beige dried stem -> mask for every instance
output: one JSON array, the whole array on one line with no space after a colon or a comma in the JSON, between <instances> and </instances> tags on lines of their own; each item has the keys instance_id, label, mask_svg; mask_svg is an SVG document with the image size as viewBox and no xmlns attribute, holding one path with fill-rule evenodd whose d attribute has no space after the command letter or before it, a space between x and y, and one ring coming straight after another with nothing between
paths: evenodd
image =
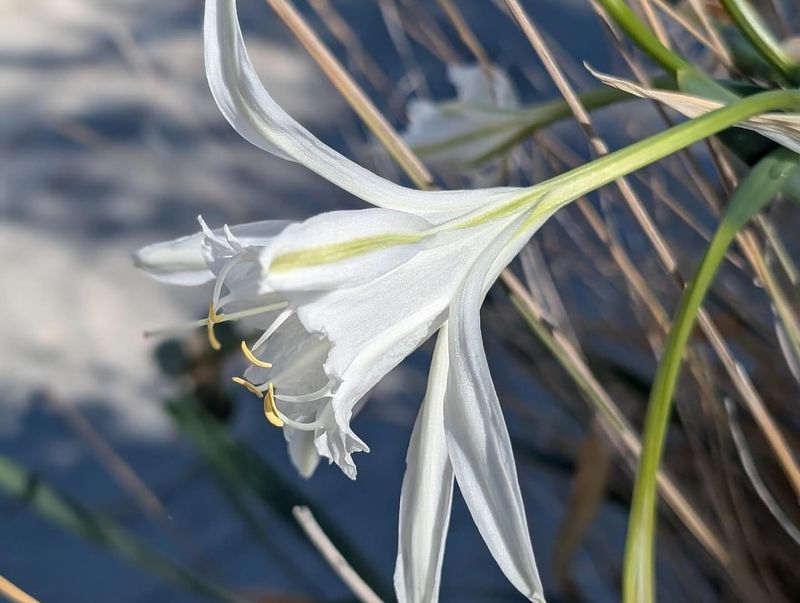
<instances>
[{"instance_id":1,"label":"beige dried stem","mask_svg":"<svg viewBox=\"0 0 800 603\"><path fill-rule=\"evenodd\" d=\"M800 467L784 435L767 409L764 401L755 387L746 370L736 359L724 338L705 310L701 308L698 314L698 324L720 360L725 371L767 440L796 495L800 497ZM752 265L756 274L762 274L767 262L757 260L761 253L750 232L745 230L737 237L737 241L743 248L745 255ZM642 75L638 72L637 77Z\"/></svg>"},{"instance_id":2,"label":"beige dried stem","mask_svg":"<svg viewBox=\"0 0 800 603\"><path fill-rule=\"evenodd\" d=\"M730 58L726 53L724 54L720 52L719 47L690 20L678 11L670 4L664 0L652 0L656 7L672 20L677 23L687 32L700 43L712 52L720 63L729 68L731 67Z\"/></svg>"},{"instance_id":3,"label":"beige dried stem","mask_svg":"<svg viewBox=\"0 0 800 603\"><path fill-rule=\"evenodd\" d=\"M336 10L329 0L309 0L309 4L329 30L345 48L354 65L358 68L376 89L383 90L389 87L389 82L383 73L363 47L358 37L345 20Z\"/></svg>"},{"instance_id":4,"label":"beige dried stem","mask_svg":"<svg viewBox=\"0 0 800 603\"><path fill-rule=\"evenodd\" d=\"M705 311L701 311L700 323L726 368L728 373L773 447L774 452L783 466L793 486L797 477L794 459L789 448L744 369L733 357L727 345ZM603 141L598 138L591 124L591 119L559 68L535 26L517 0L506 0L506 4L542 61L562 95L572 110L576 119L582 126L594 150L600 154L605 154L608 150ZM677 273L674 257L665 240L650 220L644 223L640 219L640 224L644 229L666 271L676 278L678 285L684 284ZM637 218L647 215L627 182L619 182L619 190ZM693 361L688 364L705 391L710 393L704 371L696 366ZM766 264L755 261L747 252L752 250L751 246L746 252L757 274L763 274Z\"/></svg>"},{"instance_id":5,"label":"beige dried stem","mask_svg":"<svg viewBox=\"0 0 800 603\"><path fill-rule=\"evenodd\" d=\"M2 576L0 576L0 594L9 601L13 603L39 603L39 601L8 580Z\"/></svg>"},{"instance_id":6,"label":"beige dried stem","mask_svg":"<svg viewBox=\"0 0 800 603\"><path fill-rule=\"evenodd\" d=\"M702 26L706 31L708 37L712 44L716 55L724 57L724 64L731 65L732 61L728 50L719 33L713 23L707 9L707 3L703 0L688 0L688 1L700 22Z\"/></svg>"},{"instance_id":7,"label":"beige dried stem","mask_svg":"<svg viewBox=\"0 0 800 603\"><path fill-rule=\"evenodd\" d=\"M177 545L192 558L198 559L198 566L207 571L212 570L207 559L203 558L201 551L190 534L185 531L173 520L164 504L157 495L138 474L97 430L74 403L64 400L53 391L45 391L45 400L52 410L59 414L74 433L87 447L95 458L121 490L128 496L144 515L163 527Z\"/></svg>"},{"instance_id":8,"label":"beige dried stem","mask_svg":"<svg viewBox=\"0 0 800 603\"><path fill-rule=\"evenodd\" d=\"M438 3L453 26L460 38L471 52L478 62L487 80L491 80L492 68L491 60L486 52L464 18L461 12L452 0L438 0Z\"/></svg>"},{"instance_id":9,"label":"beige dried stem","mask_svg":"<svg viewBox=\"0 0 800 603\"><path fill-rule=\"evenodd\" d=\"M633 468L641 450L641 441L611 396L594 376L580 353L566 337L558 331L548 332L542 322L543 312L513 273L506 271L501 278L523 310L523 316L530 319L529 324L550 349L582 392L593 404L611 441ZM659 490L669 506L711 555L715 557L723 568L729 569L729 555L707 523L698 513L694 504L689 501L670 477L662 469L658 475Z\"/></svg>"},{"instance_id":10,"label":"beige dried stem","mask_svg":"<svg viewBox=\"0 0 800 603\"><path fill-rule=\"evenodd\" d=\"M314 517L310 509L304 506L296 506L292 508L293 516L309 539L333 570L342 580L361 603L384 603L381 599L355 571L325 533Z\"/></svg>"},{"instance_id":11,"label":"beige dried stem","mask_svg":"<svg viewBox=\"0 0 800 603\"><path fill-rule=\"evenodd\" d=\"M667 48L671 48L671 42L650 0L638 0L647 22L653 30L660 42Z\"/></svg>"},{"instance_id":12,"label":"beige dried stem","mask_svg":"<svg viewBox=\"0 0 800 603\"><path fill-rule=\"evenodd\" d=\"M321 41L303 18L288 0L265 0L288 27L351 107L418 188L431 188L433 180L431 174L414 154L358 85L349 75L330 51Z\"/></svg>"}]
</instances>

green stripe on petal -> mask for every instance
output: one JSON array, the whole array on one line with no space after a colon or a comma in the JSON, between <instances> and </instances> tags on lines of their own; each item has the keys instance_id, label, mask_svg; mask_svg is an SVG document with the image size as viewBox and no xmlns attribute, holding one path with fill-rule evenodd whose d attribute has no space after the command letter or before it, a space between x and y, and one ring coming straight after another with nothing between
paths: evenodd
<instances>
[{"instance_id":1,"label":"green stripe on petal","mask_svg":"<svg viewBox=\"0 0 800 603\"><path fill-rule=\"evenodd\" d=\"M282 272L332 263L348 259L364 254L385 249L394 246L417 243L428 235L422 233L408 234L399 233L360 237L339 243L318 246L300 250L283 253L275 258L270 265L270 272Z\"/></svg>"}]
</instances>

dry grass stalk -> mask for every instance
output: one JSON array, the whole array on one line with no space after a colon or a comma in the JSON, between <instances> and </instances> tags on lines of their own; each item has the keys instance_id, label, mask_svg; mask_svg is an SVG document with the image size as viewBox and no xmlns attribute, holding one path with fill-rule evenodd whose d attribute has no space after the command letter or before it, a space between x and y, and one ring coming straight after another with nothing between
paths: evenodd
<instances>
[{"instance_id":1,"label":"dry grass stalk","mask_svg":"<svg viewBox=\"0 0 800 603\"><path fill-rule=\"evenodd\" d=\"M0 594L11 602L14 603L39 603L39 601L24 591L4 577L0 575Z\"/></svg>"},{"instance_id":2,"label":"dry grass stalk","mask_svg":"<svg viewBox=\"0 0 800 603\"><path fill-rule=\"evenodd\" d=\"M746 373L742 371L716 327L707 315L703 315L700 320L700 324L715 351L720 358L723 366L742 397L750 408L756 418L761 429L767 436L772 445L774 450L778 451L777 455L791 479L793 463L792 457L779 453L789 451L788 446L779 431L772 430L775 426L774 421L766 410L764 403L755 389ZM713 531L701 521L699 528L692 524L693 507L687 503L681 512L676 509L676 513L689 526L691 530L718 559L725 559L724 565L730 563L726 548L720 545ZM310 30L294 27L293 30L315 59L320 63L320 55L323 59L320 65L337 88L346 90L349 85L342 85L341 78L348 79L346 73L331 68L324 56L311 51L315 48L315 43L309 43L308 36L315 40L314 34ZM695 163L691 159L691 155L687 154L686 158L681 158L693 184L704 198L708 200L712 207L718 207L719 203L715 199L716 195ZM430 32L436 32L436 27L419 21L408 25L410 34L412 29L416 31L411 35L418 41L425 40L424 44L429 47L437 47L440 43L432 41ZM455 27L462 39L472 39L469 43L465 41L473 54L477 57L482 53L476 39L466 25L466 21L458 25L452 14L448 14L448 18L453 22ZM362 115L364 108L360 105L365 101L352 94L347 94L343 91L344 96L358 114ZM671 492L671 482L665 482L660 476L659 484L665 499L669 500L670 496L681 496L678 490ZM663 263L667 259L666 266L671 262L674 267L675 261L665 241L662 252L659 256ZM639 297L644 298L652 293L646 279L641 277ZM595 224L597 232L602 232L606 230L599 216L595 216ZM628 453L639 453L634 443L629 441L627 447ZM277 0L267 0L274 7L282 4L285 9L287 2ZM668 323L668 318L661 308L661 313L663 317L662 328ZM652 301L655 308L661 307L658 300L653 297ZM405 171L412 174L412 179L418 179L413 176L414 170L404 166ZM514 277L510 272L506 272L502 278ZM630 266L634 271L637 267L630 261ZM618 259L618 263L625 265L625 260ZM677 271L672 271L673 276L677 276ZM405 8L409 8L409 3L405 2ZM350 80L353 85L357 90L357 85ZM655 230L656 236L660 237L659 233ZM702 525L707 529L704 533ZM367 122L368 127L374 127ZM688 514L689 519L683 515ZM636 278L631 280L636 283Z\"/></svg>"}]
</instances>

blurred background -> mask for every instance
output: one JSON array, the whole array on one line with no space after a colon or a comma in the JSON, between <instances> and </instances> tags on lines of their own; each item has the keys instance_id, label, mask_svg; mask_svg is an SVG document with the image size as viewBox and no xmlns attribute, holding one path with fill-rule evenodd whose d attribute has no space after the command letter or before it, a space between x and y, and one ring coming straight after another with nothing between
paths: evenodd
<instances>
[{"instance_id":1,"label":"blurred background","mask_svg":"<svg viewBox=\"0 0 800 603\"><path fill-rule=\"evenodd\" d=\"M356 568L382 595L391 596L399 494L409 433L425 387L431 345L425 345L377 387L354 426L373 452L358 456L359 480L351 482L335 467L321 466L311 480L301 480L290 465L282 435L264 421L259 401L229 382L242 368L237 353L212 354L201 330L163 338L144 338L143 331L203 317L208 292L162 286L133 269L131 252L146 244L196 231L198 213L212 226L275 218L303 219L322 210L360 207L358 202L297 165L266 155L237 136L216 110L202 71L201 0L6 0L0 7L0 399L0 515L0 574L42 601L189 602L216 598L210 582L251 601L351 601L353 596L296 526L290 507L307 504ZM550 601L617 601L629 492L629 465L612 451L581 395L545 346L535 339L500 288L488 300L483 323L487 351L512 437L537 559ZM792 578L784 573L798 549L762 508L742 473L727 430L714 431L696 414L671 442L669 464L711 523L726 524L720 508L749 517L745 532L736 524L721 531L752 558L739 569L755 584L747 597L669 512L660 524L660 588L664 601L770 600L791 600ZM582 214L572 208L546 227L526 256L524 278L563 295L560 327L576 336L598 378L635 424L639 426L656 360L648 344L648 327L604 244L591 234ZM297 0L297 8L399 130L405 128L408 98L453 98L445 66L476 60L446 3L405 0ZM249 52L268 89L293 116L334 147L392 179L404 180L272 9L261 0L238 1ZM797 391L785 366L761 373L764 351L777 349L769 308L746 270L733 267L717 311L790 435L798 433ZM597 87L580 61L607 72L625 73L625 61L588 1L541 0L523 3L579 90ZM525 105L559 97L536 55L500 2L455 2L488 57L508 73ZM497 569L461 501L456 500L444 567L442 601L522 601ZM699 206L693 189L667 168L649 173L642 193L687 271L694 265L715 216ZM504 178L517 184L539 179L590 153L574 122L548 128L542 153L525 146ZM629 215L607 208L619 201L613 189L604 205L623 243L669 313L678 299ZM602 111L594 123L613 147L665 127L654 109L639 102ZM707 492L702 462L727 458L724 495L739 502L725 506ZM670 29L693 60L710 61L702 46L671 25ZM696 219L691 225L656 201L675 193ZM753 549L760 533L774 535L779 559ZM723 300L744 298L756 335ZM464 175L441 172L441 183L464 184ZM708 152L698 150L698 170L711 170ZM722 438L718 449L702 437Z\"/></svg>"}]
</instances>

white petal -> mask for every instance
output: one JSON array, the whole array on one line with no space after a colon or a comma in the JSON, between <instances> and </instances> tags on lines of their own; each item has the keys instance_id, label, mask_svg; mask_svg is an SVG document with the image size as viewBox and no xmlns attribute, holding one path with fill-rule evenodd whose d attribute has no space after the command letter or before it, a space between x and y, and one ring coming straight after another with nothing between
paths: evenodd
<instances>
[{"instance_id":1,"label":"white petal","mask_svg":"<svg viewBox=\"0 0 800 603\"><path fill-rule=\"evenodd\" d=\"M349 425L355 405L390 371L440 327L447 316L447 308L474 261L484 252L486 241L491 241L503 228L507 220L455 233L436 234L438 245L425 248L404 264L380 277L356 287L335 290L322 294L312 295L294 292L280 292L297 311L297 316L308 331L322 334L333 345L324 366L325 373L338 384L331 401L339 438L332 435L326 439L327 449L342 462L336 461L348 475L355 475L348 449L354 445L354 436Z\"/></svg>"},{"instance_id":2,"label":"white petal","mask_svg":"<svg viewBox=\"0 0 800 603\"><path fill-rule=\"evenodd\" d=\"M496 66L492 66L489 79L479 65L456 65L448 65L448 77L456 88L458 101L468 105L509 109L515 108L519 105L516 92L512 83L504 71Z\"/></svg>"},{"instance_id":3,"label":"white petal","mask_svg":"<svg viewBox=\"0 0 800 603\"><path fill-rule=\"evenodd\" d=\"M315 418L324 425L315 431L315 445L319 454L329 459L329 461L335 463L349 479L355 480L357 475L357 469L352 458L354 452L369 452L369 447L359 438L355 435L349 427L341 428L333 415L333 408L329 405L322 407L321 411ZM355 409L361 407L356 405Z\"/></svg>"},{"instance_id":4,"label":"white petal","mask_svg":"<svg viewBox=\"0 0 800 603\"><path fill-rule=\"evenodd\" d=\"M431 366L427 391L414 426L406 458L407 465L401 492L400 504L398 552L394 577L395 589L399 603L437 603L439 596L439 583L451 508L453 488L453 472L448 456L444 433L443 408L449 362L447 324L439 332Z\"/></svg>"},{"instance_id":5,"label":"white petal","mask_svg":"<svg viewBox=\"0 0 800 603\"><path fill-rule=\"evenodd\" d=\"M213 231L204 231L170 241L152 244L133 253L134 264L158 280L177 285L197 285L213 280L214 274L208 261L209 257L204 251L208 236L224 241L225 233L224 228ZM261 221L237 226L230 230L243 245L265 245L291 222L285 221Z\"/></svg>"},{"instance_id":6,"label":"white petal","mask_svg":"<svg viewBox=\"0 0 800 603\"><path fill-rule=\"evenodd\" d=\"M505 241L498 241L498 244L502 244L502 248L493 254L492 261L488 264L489 268L485 275L482 289L481 298L483 298L499 277L501 272L510 264L532 237L557 210L557 209L540 216L534 221L526 225L524 229L520 229L513 232L512 236L508 237ZM527 219L524 215L520 220L524 221Z\"/></svg>"},{"instance_id":7,"label":"white petal","mask_svg":"<svg viewBox=\"0 0 800 603\"><path fill-rule=\"evenodd\" d=\"M286 220L265 220L261 221L242 224L214 231L216 235L224 234L228 240L236 245L243 247L260 247L268 245L277 236L293 222Z\"/></svg>"},{"instance_id":8,"label":"white petal","mask_svg":"<svg viewBox=\"0 0 800 603\"><path fill-rule=\"evenodd\" d=\"M261 261L265 275L264 286L270 290L289 291L311 291L358 285L381 276L416 255L426 244L426 232L433 228L429 222L412 214L372 207L371 209L327 212L290 226L262 252Z\"/></svg>"},{"instance_id":9,"label":"white petal","mask_svg":"<svg viewBox=\"0 0 800 603\"><path fill-rule=\"evenodd\" d=\"M330 350L330 343L317 333L309 333L294 314L287 318L266 343L252 350L258 357L273 364L271 368L249 366L245 372L245 378L254 383L273 382L276 393L296 396L315 391L325 386L329 380L323 369L323 364ZM295 404L279 405L280 409L294 419L294 414L288 410ZM270 315L267 324L277 316Z\"/></svg>"},{"instance_id":10,"label":"white petal","mask_svg":"<svg viewBox=\"0 0 800 603\"><path fill-rule=\"evenodd\" d=\"M480 307L483 297L484 276L492 266L499 249L490 250L473 269L451 311L449 323L449 353L451 359L445 408L445 426L449 452L457 482L473 518L488 548L510 582L531 601L544 601L544 596L533 553L509 436L488 367L480 330Z\"/></svg>"},{"instance_id":11,"label":"white petal","mask_svg":"<svg viewBox=\"0 0 800 603\"><path fill-rule=\"evenodd\" d=\"M134 264L157 280L171 284L189 286L202 284L214 279L214 275L207 265L202 250L204 235L202 232L170 241L152 244L140 249L133 254Z\"/></svg>"},{"instance_id":12,"label":"white petal","mask_svg":"<svg viewBox=\"0 0 800 603\"><path fill-rule=\"evenodd\" d=\"M297 311L299 318L308 331L322 333L334 346L326 363L326 372L341 379L365 369L368 373L387 351L394 355L394 348L419 326L423 326L429 334L435 332L441 325L440 315L446 312L461 283L475 261L485 252L485 248L510 222L505 220L462 231L438 233L429 245L401 266L359 286L333 290L317 296L297 295L290 291L280 291ZM375 356L357 371L352 365L359 354ZM400 350L398 354L407 354L422 341L415 341L412 348Z\"/></svg>"},{"instance_id":13,"label":"white petal","mask_svg":"<svg viewBox=\"0 0 800 603\"><path fill-rule=\"evenodd\" d=\"M468 165L495 149L510 142L529 123L529 116L498 110L514 108L517 104L516 97L512 84L500 68L493 68L491 83L479 66L472 65L468 66L453 65L448 67L448 76L457 89L457 99L434 103L427 100L412 100L407 109L409 124L403 136L407 143L423 158L435 163L457 166Z\"/></svg>"},{"instance_id":14,"label":"white petal","mask_svg":"<svg viewBox=\"0 0 800 603\"><path fill-rule=\"evenodd\" d=\"M206 72L212 93L223 115L240 134L253 144L280 157L300 163L352 194L376 206L409 211L426 216L435 221L444 220L454 213L477 207L510 194L515 189L486 189L478 191L450 191L424 192L400 186L380 177L343 156L320 141L287 114L263 88L247 55L238 21L235 0L207 0L204 24Z\"/></svg>"},{"instance_id":15,"label":"white petal","mask_svg":"<svg viewBox=\"0 0 800 603\"><path fill-rule=\"evenodd\" d=\"M298 430L286 425L283 429L284 435L287 441L290 458L302 477L309 478L314 472L319 463L320 456L315 445L314 433L309 431Z\"/></svg>"}]
</instances>

